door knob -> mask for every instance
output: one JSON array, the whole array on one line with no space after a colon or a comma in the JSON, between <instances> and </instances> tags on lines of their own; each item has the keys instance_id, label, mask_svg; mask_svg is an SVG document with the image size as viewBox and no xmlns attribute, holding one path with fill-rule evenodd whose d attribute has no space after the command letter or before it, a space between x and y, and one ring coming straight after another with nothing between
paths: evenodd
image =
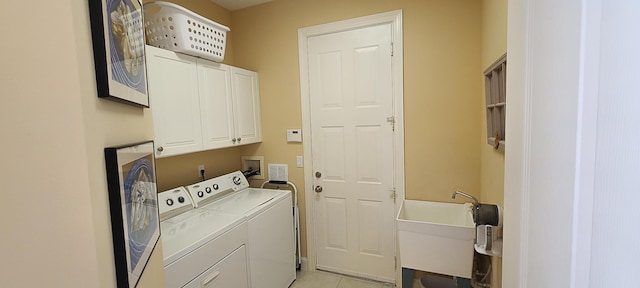
<instances>
[{"instance_id":1,"label":"door knob","mask_svg":"<svg viewBox=\"0 0 640 288\"><path fill-rule=\"evenodd\" d=\"M321 172L317 171L316 173L315 171L315 177L319 179L322 175Z\"/></svg>"},{"instance_id":2,"label":"door knob","mask_svg":"<svg viewBox=\"0 0 640 288\"><path fill-rule=\"evenodd\" d=\"M318 187L317 185L314 189L316 193L319 193L323 191L323 188L322 187L318 185Z\"/></svg>"}]
</instances>

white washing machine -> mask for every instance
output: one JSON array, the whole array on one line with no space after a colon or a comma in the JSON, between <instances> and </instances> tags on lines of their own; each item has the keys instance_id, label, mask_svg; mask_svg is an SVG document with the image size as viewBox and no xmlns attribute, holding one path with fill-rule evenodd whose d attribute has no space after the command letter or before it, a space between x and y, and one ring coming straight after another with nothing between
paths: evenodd
<instances>
[{"instance_id":1,"label":"white washing machine","mask_svg":"<svg viewBox=\"0 0 640 288\"><path fill-rule=\"evenodd\" d=\"M198 183L186 187L193 199L198 210L208 210L213 212L246 217L247 221L248 242L247 246L249 262L250 286L258 288L286 288L295 280L296 274L294 234L292 212L292 191L284 190L250 188L247 180L241 172L237 171L232 173Z\"/></svg>"},{"instance_id":2,"label":"white washing machine","mask_svg":"<svg viewBox=\"0 0 640 288\"><path fill-rule=\"evenodd\" d=\"M191 185L186 188L180 187L159 194L166 286L170 288L174 287L243 288L247 287L264 288L287 288L295 279L295 250L291 192L287 190L249 188L248 180L238 171Z\"/></svg>"},{"instance_id":3,"label":"white washing machine","mask_svg":"<svg viewBox=\"0 0 640 288\"><path fill-rule=\"evenodd\" d=\"M224 213L202 209L194 209L191 199L186 189L181 187L160 193L158 197L161 216L161 233L163 249L166 287L216 287L220 288L233 287L249 288L247 252L246 245L248 241L247 222L244 216Z\"/></svg>"}]
</instances>

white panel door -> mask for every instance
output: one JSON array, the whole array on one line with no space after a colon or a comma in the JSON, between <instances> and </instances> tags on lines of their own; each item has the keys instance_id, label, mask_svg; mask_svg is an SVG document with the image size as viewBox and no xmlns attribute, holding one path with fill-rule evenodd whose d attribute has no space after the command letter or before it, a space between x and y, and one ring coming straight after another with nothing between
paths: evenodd
<instances>
[{"instance_id":1,"label":"white panel door","mask_svg":"<svg viewBox=\"0 0 640 288\"><path fill-rule=\"evenodd\" d=\"M232 86L235 116L235 145L255 143L262 141L261 135L260 102L259 96L258 73L251 71L235 67L231 67Z\"/></svg>"},{"instance_id":2,"label":"white panel door","mask_svg":"<svg viewBox=\"0 0 640 288\"><path fill-rule=\"evenodd\" d=\"M395 280L394 171L393 122L387 120L393 116L392 91L391 40L391 24L386 24L308 38L308 47L312 148L315 195L314 200L314 215L316 230L317 268L390 282Z\"/></svg>"},{"instance_id":3,"label":"white panel door","mask_svg":"<svg viewBox=\"0 0 640 288\"><path fill-rule=\"evenodd\" d=\"M154 124L154 131L157 150L156 157L163 157L202 150L202 136L197 72L195 58L150 46L146 46L150 102Z\"/></svg>"},{"instance_id":4,"label":"white panel door","mask_svg":"<svg viewBox=\"0 0 640 288\"><path fill-rule=\"evenodd\" d=\"M201 103L203 141L204 149L214 149L232 146L234 144L232 140L235 136L233 116L233 103L231 89L231 79L230 66L202 59L198 59L198 80Z\"/></svg>"}]
</instances>

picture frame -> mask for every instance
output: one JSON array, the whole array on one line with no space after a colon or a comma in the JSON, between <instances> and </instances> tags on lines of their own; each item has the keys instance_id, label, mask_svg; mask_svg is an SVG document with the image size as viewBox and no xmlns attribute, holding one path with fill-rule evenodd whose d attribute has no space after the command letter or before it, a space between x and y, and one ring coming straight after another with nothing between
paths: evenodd
<instances>
[{"instance_id":1,"label":"picture frame","mask_svg":"<svg viewBox=\"0 0 640 288\"><path fill-rule=\"evenodd\" d=\"M145 39L143 27L143 18L142 3L138 0L88 0L89 6L97 90L98 97L117 101L141 107L149 107L145 53Z\"/></svg>"},{"instance_id":2,"label":"picture frame","mask_svg":"<svg viewBox=\"0 0 640 288\"><path fill-rule=\"evenodd\" d=\"M139 280L160 237L160 226L153 141L149 141L116 147L108 147L104 149L113 241L117 287L136 287Z\"/></svg>"}]
</instances>

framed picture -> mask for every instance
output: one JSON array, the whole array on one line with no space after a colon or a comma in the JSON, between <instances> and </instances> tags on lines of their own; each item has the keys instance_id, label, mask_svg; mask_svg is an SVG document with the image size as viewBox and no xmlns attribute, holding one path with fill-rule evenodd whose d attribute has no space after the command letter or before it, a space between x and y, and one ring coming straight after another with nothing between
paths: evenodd
<instances>
[{"instance_id":1,"label":"framed picture","mask_svg":"<svg viewBox=\"0 0 640 288\"><path fill-rule=\"evenodd\" d=\"M123 146L105 148L105 157L112 229L117 287L132 287L136 286L155 247L160 236L160 227L155 168L154 145L152 141Z\"/></svg>"},{"instance_id":2,"label":"framed picture","mask_svg":"<svg viewBox=\"0 0 640 288\"><path fill-rule=\"evenodd\" d=\"M139 0L88 0L89 4L97 88L98 96L143 107L149 107L145 58L145 40L144 35L142 5Z\"/></svg>"}]
</instances>

